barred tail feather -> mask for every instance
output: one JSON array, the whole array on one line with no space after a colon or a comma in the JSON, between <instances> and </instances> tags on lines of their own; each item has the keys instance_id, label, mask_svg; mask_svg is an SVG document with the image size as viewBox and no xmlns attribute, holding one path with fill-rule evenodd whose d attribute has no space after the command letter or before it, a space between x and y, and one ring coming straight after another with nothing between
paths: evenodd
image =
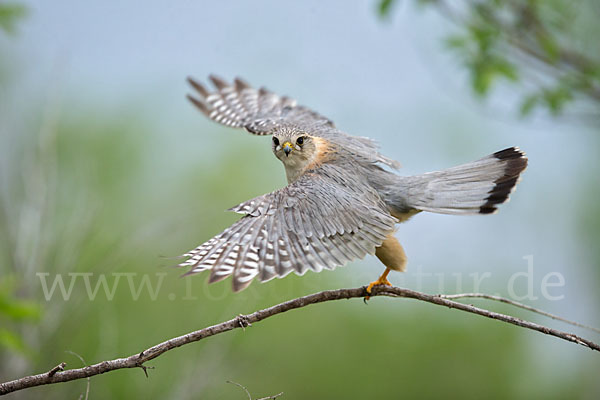
<instances>
[{"instance_id":1,"label":"barred tail feather","mask_svg":"<svg viewBox=\"0 0 600 400\"><path fill-rule=\"evenodd\" d=\"M406 194L408 206L418 210L446 214L488 214L493 213L497 210L497 206L508 200L528 162L525 153L515 146L500 151L476 161L444 170L406 178L407 190Z\"/></svg>"}]
</instances>

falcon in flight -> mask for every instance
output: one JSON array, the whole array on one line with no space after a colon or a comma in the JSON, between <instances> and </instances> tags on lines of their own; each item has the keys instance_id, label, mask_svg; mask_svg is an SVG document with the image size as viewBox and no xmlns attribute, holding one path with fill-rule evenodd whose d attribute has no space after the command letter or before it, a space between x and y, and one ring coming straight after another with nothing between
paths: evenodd
<instances>
[{"instance_id":1,"label":"falcon in flight","mask_svg":"<svg viewBox=\"0 0 600 400\"><path fill-rule=\"evenodd\" d=\"M400 176L395 173L399 163L381 154L376 144L369 138L352 136L339 130L331 120L285 96L280 96L263 88L255 89L237 77L232 84L211 75L214 92L190 78L189 82L197 95L187 97L208 119L233 128L242 128L254 135L270 135L273 154L284 164L288 183L286 187L242 203L230 209L244 216L221 233L184 255L188 259L179 266L190 267L189 274L210 270L209 283L220 281L231 275L233 290L239 291L247 287L256 276L262 282L294 272L300 276L309 270L319 272L374 254L386 267L384 273L367 287L368 294L374 285L390 285L387 277L390 270L405 271L406 256L403 248L394 235L396 225L423 211L437 213L462 215L495 213L497 205L506 201L527 165L526 155L516 147L507 148L472 162L444 170L413 176Z\"/></svg>"}]
</instances>

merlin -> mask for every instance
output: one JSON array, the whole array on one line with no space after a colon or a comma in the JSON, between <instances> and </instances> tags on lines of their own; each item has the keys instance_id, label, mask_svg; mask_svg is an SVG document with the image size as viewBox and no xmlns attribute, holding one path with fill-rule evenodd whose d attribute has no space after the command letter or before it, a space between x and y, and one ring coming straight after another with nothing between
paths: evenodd
<instances>
[{"instance_id":1,"label":"merlin","mask_svg":"<svg viewBox=\"0 0 600 400\"><path fill-rule=\"evenodd\" d=\"M209 119L232 128L242 128L254 135L270 135L273 154L284 164L288 183L286 187L244 202L230 209L244 216L221 233L184 255L188 259L179 266L190 267L189 274L210 270L209 283L218 282L231 275L233 291L245 289L256 276L262 282L284 277L291 272L302 275L308 270L319 272L374 254L385 266L385 272L367 287L368 294L374 285L391 285L387 278L390 271L405 271L407 260L403 247L394 235L396 225L423 211L435 213L462 215L495 213L497 205L506 201L527 165L526 155L516 147L507 148L475 161L444 170L413 176L402 176L395 173L400 163L381 154L375 142L369 138L352 136L339 130L331 120L285 96L280 96L264 88L257 90L238 78L231 84L215 76L210 76L214 92L189 77L189 82L196 92L196 97L188 95L189 100Z\"/></svg>"}]
</instances>

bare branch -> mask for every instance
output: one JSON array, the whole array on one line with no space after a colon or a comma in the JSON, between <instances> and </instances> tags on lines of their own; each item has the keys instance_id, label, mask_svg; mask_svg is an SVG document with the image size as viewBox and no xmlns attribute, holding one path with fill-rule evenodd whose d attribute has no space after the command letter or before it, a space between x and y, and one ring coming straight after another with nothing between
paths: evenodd
<instances>
[{"instance_id":1,"label":"bare branch","mask_svg":"<svg viewBox=\"0 0 600 400\"><path fill-rule=\"evenodd\" d=\"M0 395L9 393L31 387L75 380L85 378L123 368L139 368L146 369L144 363L153 359L172 349L238 328L245 327L270 317L290 310L304 307L313 304L342 299L363 298L367 295L366 286L356 288L325 291L287 301L265 309L246 315L241 315L227 321L165 341L141 352L127 357L102 362L82 368L55 372L52 376L47 372L42 374L29 376L0 384ZM536 331L584 346L600 352L600 345L571 333L565 332L507 315L490 311L444 298L439 295L432 295L403 288L384 286L375 286L370 297L382 296L410 298L479 315Z\"/></svg>"},{"instance_id":2,"label":"bare branch","mask_svg":"<svg viewBox=\"0 0 600 400\"><path fill-rule=\"evenodd\" d=\"M600 334L600 329L563 318L561 317L544 311L521 303L498 296L479 293L465 293L461 294L444 295L442 294L438 295L445 299L449 299L454 300L464 298L479 298L497 301L508 304L548 317L552 319L561 321L571 325L590 330Z\"/></svg>"}]
</instances>

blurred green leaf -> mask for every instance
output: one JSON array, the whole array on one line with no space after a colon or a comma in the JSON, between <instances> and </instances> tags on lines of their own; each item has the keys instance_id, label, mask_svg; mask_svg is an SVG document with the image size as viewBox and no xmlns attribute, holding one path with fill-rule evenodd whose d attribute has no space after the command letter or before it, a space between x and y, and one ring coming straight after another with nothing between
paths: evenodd
<instances>
[{"instance_id":1,"label":"blurred green leaf","mask_svg":"<svg viewBox=\"0 0 600 400\"><path fill-rule=\"evenodd\" d=\"M498 75L503 77L511 81L516 81L519 79L517 67L515 65L504 59L496 59L494 66L495 70Z\"/></svg>"},{"instance_id":2,"label":"blurred green leaf","mask_svg":"<svg viewBox=\"0 0 600 400\"><path fill-rule=\"evenodd\" d=\"M10 33L14 33L16 29L16 24L18 20L24 18L27 14L27 8L20 4L12 3L14 4L0 4L0 26L5 32Z\"/></svg>"},{"instance_id":3,"label":"blurred green leaf","mask_svg":"<svg viewBox=\"0 0 600 400\"><path fill-rule=\"evenodd\" d=\"M499 36L499 32L490 25L484 24L477 24L469 26L469 32L472 38L477 45L479 52L486 54L488 54L492 48L495 44Z\"/></svg>"},{"instance_id":4,"label":"blurred green leaf","mask_svg":"<svg viewBox=\"0 0 600 400\"><path fill-rule=\"evenodd\" d=\"M515 67L507 61L500 58L495 58L491 56L478 58L471 64L472 80L472 84L473 88L478 95L482 96L488 93L492 85L497 78L504 78L511 81L515 81L519 78Z\"/></svg>"},{"instance_id":5,"label":"blurred green leaf","mask_svg":"<svg viewBox=\"0 0 600 400\"><path fill-rule=\"evenodd\" d=\"M13 321L34 320L38 320L41 315L41 310L39 304L31 300L18 298L15 287L16 287L15 277L9 275L3 277L3 281L0 285L0 317L4 316Z\"/></svg>"},{"instance_id":6,"label":"blurred green leaf","mask_svg":"<svg viewBox=\"0 0 600 400\"><path fill-rule=\"evenodd\" d=\"M482 96L486 94L491 86L493 79L494 75L492 71L487 64L483 63L475 63L472 68L472 86L476 94Z\"/></svg>"},{"instance_id":7,"label":"blurred green leaf","mask_svg":"<svg viewBox=\"0 0 600 400\"><path fill-rule=\"evenodd\" d=\"M19 336L12 332L2 328L0 328L0 349L5 348L21 353L27 353L27 348L24 342Z\"/></svg>"},{"instance_id":8,"label":"blurred green leaf","mask_svg":"<svg viewBox=\"0 0 600 400\"><path fill-rule=\"evenodd\" d=\"M527 96L523 99L523 100L520 107L520 112L521 116L525 116L530 114L539 101L539 95L537 94L532 94Z\"/></svg>"},{"instance_id":9,"label":"blurred green leaf","mask_svg":"<svg viewBox=\"0 0 600 400\"><path fill-rule=\"evenodd\" d=\"M380 17L387 17L390 13L392 6L397 2L394 0L381 0L379 3L378 8L378 12Z\"/></svg>"},{"instance_id":10,"label":"blurred green leaf","mask_svg":"<svg viewBox=\"0 0 600 400\"><path fill-rule=\"evenodd\" d=\"M552 64L556 63L559 59L559 49L558 45L555 40L555 39L548 35L544 34L539 34L537 37L538 42L548 58L548 59Z\"/></svg>"},{"instance_id":11,"label":"blurred green leaf","mask_svg":"<svg viewBox=\"0 0 600 400\"><path fill-rule=\"evenodd\" d=\"M9 318L14 321L31 320L39 320L41 313L40 307L36 302L25 300L19 300L14 298L10 298L1 294L0 295L0 314Z\"/></svg>"},{"instance_id":12,"label":"blurred green leaf","mask_svg":"<svg viewBox=\"0 0 600 400\"><path fill-rule=\"evenodd\" d=\"M41 315L41 306L32 300L18 298L19 297L15 275L3 275L3 279L0 283L0 322L3 326L7 326L0 329L0 350L7 349L29 356L28 349L23 340L15 331L19 329L20 325L25 322L39 322Z\"/></svg>"},{"instance_id":13,"label":"blurred green leaf","mask_svg":"<svg viewBox=\"0 0 600 400\"><path fill-rule=\"evenodd\" d=\"M552 89L547 89L543 91L543 99L545 103L548 107L552 114L557 115L562 109L567 102L573 99L572 95L569 89L560 85L559 87Z\"/></svg>"},{"instance_id":14,"label":"blurred green leaf","mask_svg":"<svg viewBox=\"0 0 600 400\"><path fill-rule=\"evenodd\" d=\"M452 35L445 39L445 44L447 48L456 50L460 49L464 49L469 43L469 38L462 35Z\"/></svg>"}]
</instances>

